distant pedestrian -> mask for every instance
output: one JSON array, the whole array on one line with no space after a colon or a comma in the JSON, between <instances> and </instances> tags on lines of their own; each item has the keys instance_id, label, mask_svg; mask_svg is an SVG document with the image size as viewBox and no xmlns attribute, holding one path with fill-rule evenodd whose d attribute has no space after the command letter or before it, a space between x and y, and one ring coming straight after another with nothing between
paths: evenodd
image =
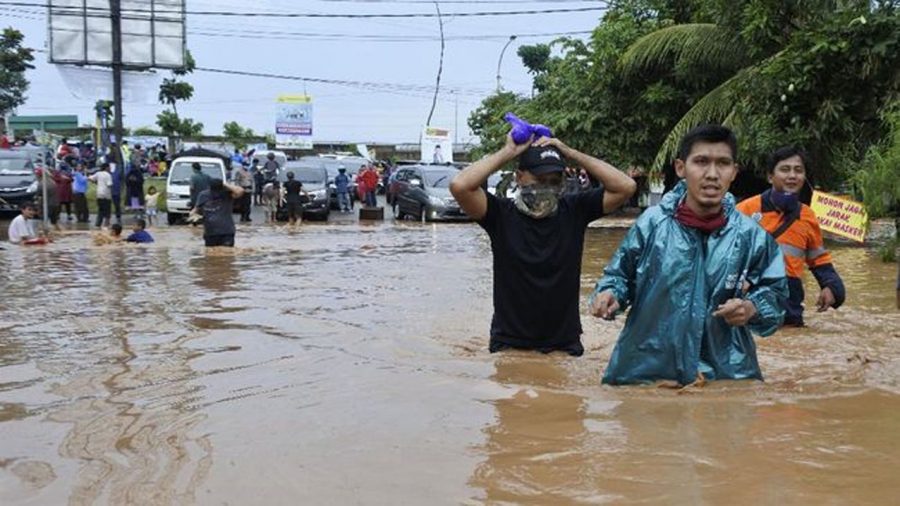
<instances>
[{"instance_id":1,"label":"distant pedestrian","mask_svg":"<svg viewBox=\"0 0 900 506\"><path fill-rule=\"evenodd\" d=\"M358 181L362 181L365 203L369 207L374 207L377 205L376 198L377 185L378 181L378 176L374 169L371 166L363 165L360 169L358 176Z\"/></svg>"},{"instance_id":2,"label":"distant pedestrian","mask_svg":"<svg viewBox=\"0 0 900 506\"><path fill-rule=\"evenodd\" d=\"M122 209L122 191L124 184L124 167L120 164L114 163L110 165L112 179L111 192L111 199L117 223L121 223Z\"/></svg>"},{"instance_id":3,"label":"distant pedestrian","mask_svg":"<svg viewBox=\"0 0 900 506\"><path fill-rule=\"evenodd\" d=\"M133 165L126 178L128 205L131 210L142 210L144 206L144 177L140 167ZM137 146L134 153L140 153L139 148Z\"/></svg>"},{"instance_id":4,"label":"distant pedestrian","mask_svg":"<svg viewBox=\"0 0 900 506\"><path fill-rule=\"evenodd\" d=\"M238 148L235 148L231 158L233 165L236 164L239 166L243 165L244 161L244 156L243 156Z\"/></svg>"},{"instance_id":5,"label":"distant pedestrian","mask_svg":"<svg viewBox=\"0 0 900 506\"><path fill-rule=\"evenodd\" d=\"M251 201L253 190L254 181L252 176L245 165L239 165L234 177L234 184L242 188L245 191L239 200L239 206L241 210L240 222L248 222L252 221L250 215L252 208Z\"/></svg>"},{"instance_id":6,"label":"distant pedestrian","mask_svg":"<svg viewBox=\"0 0 900 506\"><path fill-rule=\"evenodd\" d=\"M109 172L110 164L105 161L98 172L89 177L89 180L97 184L96 195L96 201L98 210L95 227L108 226L111 220L112 193L112 178Z\"/></svg>"},{"instance_id":7,"label":"distant pedestrian","mask_svg":"<svg viewBox=\"0 0 900 506\"><path fill-rule=\"evenodd\" d=\"M288 219L291 225L295 225L299 222L302 223L303 205L303 197L307 194L303 190L303 186L301 182L296 180L293 172L290 171L286 173L287 181L284 186L285 202Z\"/></svg>"},{"instance_id":8,"label":"distant pedestrian","mask_svg":"<svg viewBox=\"0 0 900 506\"><path fill-rule=\"evenodd\" d=\"M350 179L346 172L346 167L339 167L338 172L339 172L334 181L338 204L340 211L345 212L349 212L351 207L351 201L349 191L350 183Z\"/></svg>"},{"instance_id":9,"label":"distant pedestrian","mask_svg":"<svg viewBox=\"0 0 900 506\"><path fill-rule=\"evenodd\" d=\"M144 219L139 218L134 221L132 228L132 232L125 240L126 242L137 243L153 243L154 239L146 230L147 225Z\"/></svg>"},{"instance_id":10,"label":"distant pedestrian","mask_svg":"<svg viewBox=\"0 0 900 506\"><path fill-rule=\"evenodd\" d=\"M59 230L58 224L60 212L60 206L58 186L52 175L45 175L43 172L44 169L37 169L36 174L38 181L38 187L37 194L42 204L46 194L46 207L48 215L46 217L54 228ZM43 190L46 183L46 192Z\"/></svg>"},{"instance_id":11,"label":"distant pedestrian","mask_svg":"<svg viewBox=\"0 0 900 506\"><path fill-rule=\"evenodd\" d=\"M146 215L147 223L152 226L158 213L158 203L160 195L161 195L154 186L150 186L145 196Z\"/></svg>"},{"instance_id":12,"label":"distant pedestrian","mask_svg":"<svg viewBox=\"0 0 900 506\"><path fill-rule=\"evenodd\" d=\"M203 219L205 246L210 247L223 246L234 247L235 227L233 216L233 205L234 199L239 198L243 195L243 188L225 183L220 179L211 179L209 187L198 195L196 204L191 213L195 215L201 215Z\"/></svg>"},{"instance_id":13,"label":"distant pedestrian","mask_svg":"<svg viewBox=\"0 0 900 506\"><path fill-rule=\"evenodd\" d=\"M53 171L53 178L57 188L60 209L60 213L64 208L67 214L67 220L72 222L73 218L72 212L73 190L72 186L73 178L68 165L63 168Z\"/></svg>"},{"instance_id":14,"label":"distant pedestrian","mask_svg":"<svg viewBox=\"0 0 900 506\"><path fill-rule=\"evenodd\" d=\"M264 175L258 159L254 158L252 164L250 171L253 177L254 187L254 205L262 205L263 193L263 189L266 183Z\"/></svg>"},{"instance_id":15,"label":"distant pedestrian","mask_svg":"<svg viewBox=\"0 0 900 506\"><path fill-rule=\"evenodd\" d=\"M271 152L267 154L267 159L263 166L263 171L265 178L265 182L272 182L277 180L280 172L281 166L275 158L275 154Z\"/></svg>"},{"instance_id":16,"label":"distant pedestrian","mask_svg":"<svg viewBox=\"0 0 900 506\"><path fill-rule=\"evenodd\" d=\"M273 223L277 221L277 212L283 198L282 190L278 181L266 183L263 189L262 203L265 207L265 212L266 222Z\"/></svg>"},{"instance_id":17,"label":"distant pedestrian","mask_svg":"<svg viewBox=\"0 0 900 506\"><path fill-rule=\"evenodd\" d=\"M78 163L73 174L72 189L76 219L78 223L85 223L89 222L89 212L86 194L88 189L89 182L84 163Z\"/></svg>"}]
</instances>

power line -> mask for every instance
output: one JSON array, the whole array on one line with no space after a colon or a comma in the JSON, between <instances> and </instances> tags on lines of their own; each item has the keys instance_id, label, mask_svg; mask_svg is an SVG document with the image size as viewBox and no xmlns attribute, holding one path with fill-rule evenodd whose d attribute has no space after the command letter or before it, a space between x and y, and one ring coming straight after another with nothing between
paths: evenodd
<instances>
[{"instance_id":1,"label":"power line","mask_svg":"<svg viewBox=\"0 0 900 506\"><path fill-rule=\"evenodd\" d=\"M405 91L425 93L431 93L434 87L430 85L402 84L398 83L343 80L311 77L295 76L290 75L227 69L222 69L203 67L196 67L194 71L253 77L299 81L314 83L329 84L361 88L395 91ZM487 89L481 90L472 89L452 88L455 93L467 95L488 95L492 91Z\"/></svg>"},{"instance_id":2,"label":"power line","mask_svg":"<svg viewBox=\"0 0 900 506\"><path fill-rule=\"evenodd\" d=\"M297 18L312 18L316 19L327 18L360 19L391 18L435 18L439 14L426 12L418 13L374 13L370 14L350 13L289 13L213 10L190 10L184 9L184 14L191 15L235 17ZM586 12L606 10L606 7L579 7L577 8L547 9L537 9L510 11L482 11L446 13L446 17L486 17ZM79 7L61 6L52 6L27 2L7 1L0 1L0 5L39 8L45 8L61 14L74 16L84 13L92 17L108 17L110 12L109 8L86 6ZM180 14L182 10L162 7L154 10L139 8L122 8L122 19L146 20L149 16L135 16L135 14L170 15Z\"/></svg>"}]
</instances>

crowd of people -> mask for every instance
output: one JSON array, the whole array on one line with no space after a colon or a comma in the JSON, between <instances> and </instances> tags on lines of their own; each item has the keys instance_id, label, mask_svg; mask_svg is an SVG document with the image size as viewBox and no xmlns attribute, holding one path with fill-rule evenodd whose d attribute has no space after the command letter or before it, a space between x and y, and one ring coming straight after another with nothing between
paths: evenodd
<instances>
[{"instance_id":1,"label":"crowd of people","mask_svg":"<svg viewBox=\"0 0 900 506\"><path fill-rule=\"evenodd\" d=\"M820 288L816 310L838 309L846 299L846 290L827 250L814 212L798 199L810 164L802 149L790 146L772 152L767 169L771 189L738 203L728 190L737 175L738 142L733 132L721 125L704 125L691 130L681 141L673 167L681 182L636 220L605 268L589 300L591 315L608 321L629 310L602 381L614 385L663 381L682 387L723 379L762 379L752 335L769 336L785 325L804 326L804 290L801 278L805 265L812 272ZM493 257L493 306L489 350L528 349L547 353L559 350L579 357L584 352L579 307L581 265L586 225L620 208L636 192L636 181L608 163L570 147L558 138L542 137L518 145L510 135L503 148L458 172L449 189L465 213L476 221L490 239ZM235 246L234 204L238 201L248 210L252 204L265 206L267 219L272 220L282 203L292 224L302 220L303 185L288 171L285 184L279 184L279 165L270 154L262 165L257 158L249 162L236 150L233 160L237 167L224 180L207 177L196 163L191 181L191 221L203 223L206 247ZM77 162L71 175L58 169L46 184L70 185L78 219L83 220L85 186L96 184L98 204L97 226L108 225L110 229L97 242L153 242L146 229L159 193L143 191L143 180L128 178L136 169L132 164L123 178L132 206L148 210L134 220L131 234L123 240L115 178L105 161L96 173L87 176L84 165ZM38 209L30 202L10 225L10 242L39 245L46 241L30 224ZM514 198L499 197L484 190L488 178L510 162L518 165L514 175L518 190ZM373 206L379 175L372 166L362 166L356 180L363 201ZM349 207L350 178L343 167L334 181L341 210ZM57 187L51 207L66 204L68 195ZM111 224L111 209L116 208L116 220Z\"/></svg>"}]
</instances>

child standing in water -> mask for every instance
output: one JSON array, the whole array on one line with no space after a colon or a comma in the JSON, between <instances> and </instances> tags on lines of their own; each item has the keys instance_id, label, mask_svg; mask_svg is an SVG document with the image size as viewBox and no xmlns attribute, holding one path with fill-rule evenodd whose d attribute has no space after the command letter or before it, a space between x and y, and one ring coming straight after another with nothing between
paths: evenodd
<instances>
[{"instance_id":1,"label":"child standing in water","mask_svg":"<svg viewBox=\"0 0 900 506\"><path fill-rule=\"evenodd\" d=\"M148 226L152 226L155 218L157 215L158 202L160 194L155 187L151 186L148 190L145 196L146 216Z\"/></svg>"}]
</instances>

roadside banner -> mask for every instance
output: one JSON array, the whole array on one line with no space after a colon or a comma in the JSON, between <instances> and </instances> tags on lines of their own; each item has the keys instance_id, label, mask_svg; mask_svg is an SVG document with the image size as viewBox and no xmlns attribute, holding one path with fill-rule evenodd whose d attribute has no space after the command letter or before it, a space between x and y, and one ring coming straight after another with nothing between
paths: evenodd
<instances>
[{"instance_id":1,"label":"roadside banner","mask_svg":"<svg viewBox=\"0 0 900 506\"><path fill-rule=\"evenodd\" d=\"M275 131L276 149L313 149L313 121L312 98L308 95L279 95L277 99L276 126Z\"/></svg>"},{"instance_id":2,"label":"roadside banner","mask_svg":"<svg viewBox=\"0 0 900 506\"><path fill-rule=\"evenodd\" d=\"M824 192L814 191L812 198L811 207L817 217L820 226L822 230L859 242L864 242L868 217L864 205L860 203Z\"/></svg>"},{"instance_id":3,"label":"roadside banner","mask_svg":"<svg viewBox=\"0 0 900 506\"><path fill-rule=\"evenodd\" d=\"M453 148L450 129L435 127L425 127L422 134L421 141L421 161L428 163L433 163L438 164L449 163L453 161Z\"/></svg>"}]
</instances>

